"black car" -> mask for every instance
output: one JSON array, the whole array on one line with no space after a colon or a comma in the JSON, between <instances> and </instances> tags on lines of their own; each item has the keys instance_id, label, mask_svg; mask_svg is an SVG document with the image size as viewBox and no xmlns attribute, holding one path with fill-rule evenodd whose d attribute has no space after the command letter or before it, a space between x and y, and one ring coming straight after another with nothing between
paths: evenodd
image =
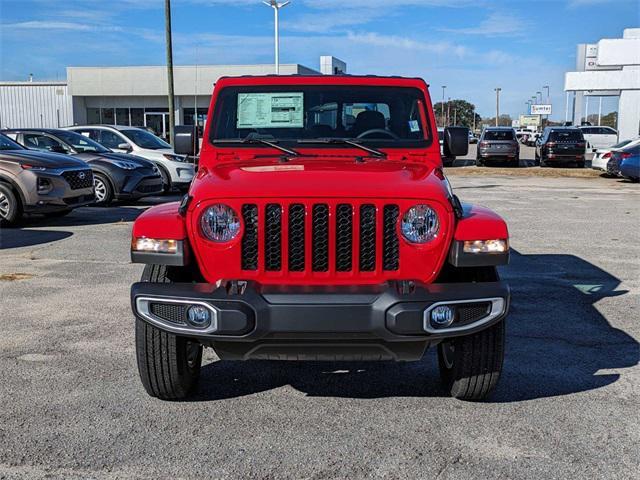
<instances>
[{"instance_id":1,"label":"black car","mask_svg":"<svg viewBox=\"0 0 640 480\"><path fill-rule=\"evenodd\" d=\"M72 131L57 129L12 129L3 132L28 149L72 155L88 163L93 171L96 203L107 205L114 200L136 199L150 195L161 194L163 190L161 173L153 163L140 157L127 154L113 152L105 147L85 136Z\"/></svg>"},{"instance_id":2,"label":"black car","mask_svg":"<svg viewBox=\"0 0 640 480\"><path fill-rule=\"evenodd\" d=\"M563 164L570 164L578 167L583 168L585 164L585 155L586 143L581 130L577 128L563 127L548 127L543 130L542 136L536 141L535 161L542 167Z\"/></svg>"}]
</instances>

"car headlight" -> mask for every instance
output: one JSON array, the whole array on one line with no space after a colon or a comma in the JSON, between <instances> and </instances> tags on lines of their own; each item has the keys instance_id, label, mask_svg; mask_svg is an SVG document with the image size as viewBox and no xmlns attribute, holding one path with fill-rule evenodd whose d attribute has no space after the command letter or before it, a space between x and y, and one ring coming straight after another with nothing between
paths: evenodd
<instances>
[{"instance_id":1,"label":"car headlight","mask_svg":"<svg viewBox=\"0 0 640 480\"><path fill-rule=\"evenodd\" d=\"M435 239L439 232L439 221L437 213L430 207L426 205L416 205L408 210L401 219L401 230L404 237L411 243L422 244L429 242Z\"/></svg>"},{"instance_id":2,"label":"car headlight","mask_svg":"<svg viewBox=\"0 0 640 480\"><path fill-rule=\"evenodd\" d=\"M177 162L181 162L182 163L186 161L186 156L184 156L173 154L163 154L163 156L167 159L171 161Z\"/></svg>"},{"instance_id":3,"label":"car headlight","mask_svg":"<svg viewBox=\"0 0 640 480\"><path fill-rule=\"evenodd\" d=\"M232 240L239 234L240 228L240 221L238 216L232 208L223 204L216 204L206 209L202 214L200 220L201 231L206 238L215 242L227 242Z\"/></svg>"},{"instance_id":4,"label":"car headlight","mask_svg":"<svg viewBox=\"0 0 640 480\"><path fill-rule=\"evenodd\" d=\"M117 161L113 161L113 164L119 167L120 168L127 170L132 170L136 169L141 165L132 162L115 160Z\"/></svg>"}]
</instances>

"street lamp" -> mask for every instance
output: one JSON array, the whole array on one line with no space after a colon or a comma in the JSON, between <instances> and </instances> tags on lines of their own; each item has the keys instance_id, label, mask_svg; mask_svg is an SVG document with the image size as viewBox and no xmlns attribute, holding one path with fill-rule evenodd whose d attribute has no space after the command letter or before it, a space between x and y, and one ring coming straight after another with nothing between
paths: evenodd
<instances>
[{"instance_id":1,"label":"street lamp","mask_svg":"<svg viewBox=\"0 0 640 480\"><path fill-rule=\"evenodd\" d=\"M535 95L539 96L539 103L542 104L542 92L539 91L535 93L537 94Z\"/></svg>"},{"instance_id":2,"label":"street lamp","mask_svg":"<svg viewBox=\"0 0 640 480\"><path fill-rule=\"evenodd\" d=\"M263 1L264 4L273 8L274 9L275 31L275 73L279 75L279 14L279 10L285 7L290 4L290 1L287 1L280 3L276 0L271 0L267 1Z\"/></svg>"},{"instance_id":3,"label":"street lamp","mask_svg":"<svg viewBox=\"0 0 640 480\"><path fill-rule=\"evenodd\" d=\"M444 109L445 97L445 89L447 88L444 84L442 87L443 96L442 94L441 112L442 126L444 129L445 125Z\"/></svg>"},{"instance_id":4,"label":"street lamp","mask_svg":"<svg viewBox=\"0 0 640 480\"><path fill-rule=\"evenodd\" d=\"M499 96L500 98L500 93L502 89L498 87L493 90L496 92L496 114L495 127L499 126L500 107Z\"/></svg>"},{"instance_id":5,"label":"street lamp","mask_svg":"<svg viewBox=\"0 0 640 480\"><path fill-rule=\"evenodd\" d=\"M547 96L546 94L547 103L550 103L550 88L547 84L546 86L543 86L543 90L546 89L546 90Z\"/></svg>"}]
</instances>

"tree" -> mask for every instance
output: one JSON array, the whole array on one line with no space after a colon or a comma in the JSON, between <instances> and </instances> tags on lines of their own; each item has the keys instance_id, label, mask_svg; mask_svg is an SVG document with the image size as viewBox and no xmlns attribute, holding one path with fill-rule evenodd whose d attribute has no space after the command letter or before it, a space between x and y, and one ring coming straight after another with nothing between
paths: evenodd
<instances>
[{"instance_id":1,"label":"tree","mask_svg":"<svg viewBox=\"0 0 640 480\"><path fill-rule=\"evenodd\" d=\"M501 126L512 127L512 117L507 114L500 114L498 125ZM491 127L496 125L495 116L490 118L482 118L482 125Z\"/></svg>"},{"instance_id":2,"label":"tree","mask_svg":"<svg viewBox=\"0 0 640 480\"><path fill-rule=\"evenodd\" d=\"M475 105L461 99L456 99L448 102L444 102L444 109L443 108L443 103L439 102L434 105L434 112L439 126L443 126L442 112L444 111L444 126L452 126L454 125L467 127L471 129L474 125L474 115L476 128L479 128L481 121L481 116L475 113Z\"/></svg>"}]
</instances>

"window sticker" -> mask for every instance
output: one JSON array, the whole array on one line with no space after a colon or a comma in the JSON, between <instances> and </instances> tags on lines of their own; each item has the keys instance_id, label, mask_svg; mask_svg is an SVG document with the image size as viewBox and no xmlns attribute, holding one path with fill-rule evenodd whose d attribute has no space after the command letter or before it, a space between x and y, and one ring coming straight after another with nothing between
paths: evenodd
<instances>
[{"instance_id":1,"label":"window sticker","mask_svg":"<svg viewBox=\"0 0 640 480\"><path fill-rule=\"evenodd\" d=\"M237 129L256 128L304 128L304 92L284 92L282 93L238 93L238 112Z\"/></svg>"},{"instance_id":2,"label":"window sticker","mask_svg":"<svg viewBox=\"0 0 640 480\"><path fill-rule=\"evenodd\" d=\"M417 132L420 130L419 123L417 120L410 120L409 122L409 126L410 130L412 133Z\"/></svg>"}]
</instances>

